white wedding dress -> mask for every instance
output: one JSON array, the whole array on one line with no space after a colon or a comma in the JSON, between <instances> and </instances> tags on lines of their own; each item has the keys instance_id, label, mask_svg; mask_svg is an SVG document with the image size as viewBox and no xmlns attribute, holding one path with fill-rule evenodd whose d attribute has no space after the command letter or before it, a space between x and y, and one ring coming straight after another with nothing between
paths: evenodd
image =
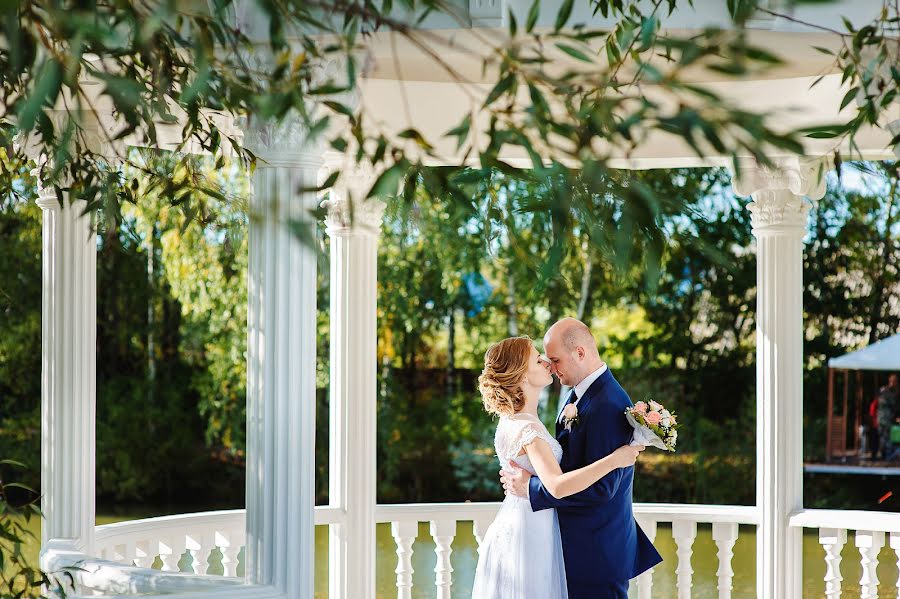
<instances>
[{"instance_id":1,"label":"white wedding dress","mask_svg":"<svg viewBox=\"0 0 900 599\"><path fill-rule=\"evenodd\" d=\"M565 569L556 509L549 509L533 512L528 499L507 495L497 516L486 532L479 549L479 557L471 599L567 599ZM561 446L536 417L526 414L517 414L510 417L500 417L495 436L495 448L502 467L507 469L512 461L535 475L534 469L526 454L519 455L523 448L537 438L542 438L549 444L558 463L563 455Z\"/></svg>"}]
</instances>

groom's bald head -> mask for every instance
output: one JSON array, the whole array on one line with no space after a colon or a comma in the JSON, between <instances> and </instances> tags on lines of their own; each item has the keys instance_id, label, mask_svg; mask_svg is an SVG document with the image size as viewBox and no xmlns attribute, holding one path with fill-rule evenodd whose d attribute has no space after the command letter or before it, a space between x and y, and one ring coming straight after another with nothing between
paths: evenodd
<instances>
[{"instance_id":1,"label":"groom's bald head","mask_svg":"<svg viewBox=\"0 0 900 599\"><path fill-rule=\"evenodd\" d=\"M565 385L574 386L585 377L599 368L602 364L595 340L589 328L582 322L574 318L564 318L551 326L544 337L544 346L545 352L553 365L553 370Z\"/></svg>"}]
</instances>

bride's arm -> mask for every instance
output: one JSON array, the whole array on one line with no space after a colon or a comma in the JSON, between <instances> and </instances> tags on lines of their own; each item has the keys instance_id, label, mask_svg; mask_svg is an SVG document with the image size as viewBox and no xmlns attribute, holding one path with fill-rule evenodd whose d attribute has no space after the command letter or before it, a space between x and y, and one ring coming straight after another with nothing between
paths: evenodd
<instances>
[{"instance_id":1,"label":"bride's arm","mask_svg":"<svg viewBox=\"0 0 900 599\"><path fill-rule=\"evenodd\" d=\"M585 489L617 468L623 468L633 465L643 446L633 446L625 445L616 449L613 453L586 466L569 472L563 473L548 443L541 438L537 438L525 446L525 450L543 486L556 499L571 495Z\"/></svg>"}]
</instances>

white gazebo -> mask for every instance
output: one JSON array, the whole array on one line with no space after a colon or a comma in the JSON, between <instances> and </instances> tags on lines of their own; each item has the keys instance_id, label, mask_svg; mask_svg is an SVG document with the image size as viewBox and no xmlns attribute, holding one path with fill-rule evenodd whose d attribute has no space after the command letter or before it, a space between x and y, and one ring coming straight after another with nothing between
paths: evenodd
<instances>
[{"instance_id":1,"label":"white gazebo","mask_svg":"<svg viewBox=\"0 0 900 599\"><path fill-rule=\"evenodd\" d=\"M498 504L377 505L375 489L376 261L382 206L379 201L360 202L374 174L357 173L331 194L326 223L331 242L331 348L330 506L314 507L315 372L316 288L314 252L282 226L286 217L304 218L321 199L305 191L336 158L305 142L301 131L289 125L244 131L245 141L261 159L254 176L255 211L264 217L250 223L246 510L181 515L95 527L95 238L76 197L60 206L51 192L38 200L43 212L42 486L44 515L42 566L50 570L78 562L75 596L144 594L195 597L197 592L244 599L313 597L315 524L329 526L329 596L333 599L375 598L375 524L390 522L397 549L397 597L412 597L412 547L420 522L429 522L437 553L436 596L449 599L452 582L451 547L459 521L472 521L479 540ZM802 247L810 202L825 194L823 174L837 141L810 138L802 155L772 155L776 168L748 165L734 189L749 200L758 258L757 355L757 495L756 506L638 505L635 512L644 531L653 539L658 524L670 523L677 548L677 586L680 599L692 596L691 554L698 524L710 524L718 550L718 597L731 597L732 552L741 524L757 527L757 598L794 599L801 597L803 528L817 529L827 565L823 588L829 599L841 596L840 554L849 537L854 540L862 567L863 597L876 597L878 554L887 541L900 557L900 514L812 510L803 508L802 419ZM795 23L772 19L753 22L752 39L780 54L786 63L762 78L734 81L699 72L698 81L755 111L779 111L778 121L786 128L834 122L844 95L840 73L828 73L829 59L812 47L834 45L834 38ZM405 129L412 122L435 140L469 109L470 98L419 55L389 33L374 33L367 41L374 67L360 83L360 106L387 129ZM441 53L469 82L468 89L487 93L494 82L480 68L485 41L506 35L505 19L511 10L524 22L532 0L471 0L458 3L469 19L455 20L437 15L420 24L454 40ZM697 157L684 143L660 134L614 165L631 169L729 165L729 156ZM840 29L842 14L860 24L871 20L883 4L878 0L848 0L797 6L798 19ZM667 21L667 26L691 31L707 25L730 26L724 1L696 0ZM890 133L873 127L855 138L861 155L842 146L844 156L889 159ZM226 576L206 576L211 549L221 550ZM586 2L577 5L572 21L603 25ZM652 570L636 580L637 596L649 599L654 577ZM557 6L547 6L537 25L551 27ZM190 572L177 572L179 559L186 550L193 557ZM243 578L237 578L239 548L244 547ZM512 153L503 159L523 165L525 157ZM457 160L449 143L438 152ZM148 568L158 556L163 571Z\"/></svg>"}]
</instances>

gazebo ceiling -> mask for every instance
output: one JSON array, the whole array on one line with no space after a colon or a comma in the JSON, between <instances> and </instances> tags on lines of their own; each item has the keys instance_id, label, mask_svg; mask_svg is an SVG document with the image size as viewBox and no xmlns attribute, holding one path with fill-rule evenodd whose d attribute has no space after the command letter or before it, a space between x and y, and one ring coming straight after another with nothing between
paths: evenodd
<instances>
[{"instance_id":1,"label":"gazebo ceiling","mask_svg":"<svg viewBox=\"0 0 900 599\"><path fill-rule=\"evenodd\" d=\"M365 38L368 53L361 98L368 117L388 131L398 132L413 126L435 145L442 162L449 163L462 159L455 152L456 139L441 139L443 134L458 124L465 114L476 110L496 81L496 70L484 69L484 60L492 48L509 41L504 21L509 10L523 23L531 0L496 1L494 27L449 27L446 14L435 19L416 35L435 52L429 52L403 36L388 32L377 32ZM739 80L701 67L686 73L686 78L749 110L770 114L775 129L783 131L850 120L854 112L854 105L839 111L846 89L841 84L841 75L834 70L832 58L818 51L814 47L837 48L838 36L791 21L770 18L752 22L748 35L750 42L778 56L784 64ZM731 159L708 148L703 159L678 137L658 132L647 139L635 152L615 158L612 163L623 168L656 168L729 164ZM843 29L842 15L860 24L874 18L882 3L878 0L856 0L797 6L794 15L799 20L839 30ZM892 137L885 129L873 128L859 132L852 152L849 143L830 139L805 139L806 155L826 155L839 148L845 157L885 159L894 157L888 145ZM681 8L665 21L671 33L688 35L700 25L727 27L731 24L723 1L716 0L694 0L694 7ZM612 21L591 17L588 2L578 3L570 23L583 22L593 27L610 26ZM550 27L558 5L545 1L538 24ZM502 158L512 164L531 164L520 148L510 148ZM560 52L560 68L576 68L581 64ZM472 125L486 129L487 120ZM822 75L823 79L812 89L811 84ZM785 153L774 149L772 156ZM659 102L672 101L660 96ZM452 66L452 72L440 64Z\"/></svg>"}]
</instances>

